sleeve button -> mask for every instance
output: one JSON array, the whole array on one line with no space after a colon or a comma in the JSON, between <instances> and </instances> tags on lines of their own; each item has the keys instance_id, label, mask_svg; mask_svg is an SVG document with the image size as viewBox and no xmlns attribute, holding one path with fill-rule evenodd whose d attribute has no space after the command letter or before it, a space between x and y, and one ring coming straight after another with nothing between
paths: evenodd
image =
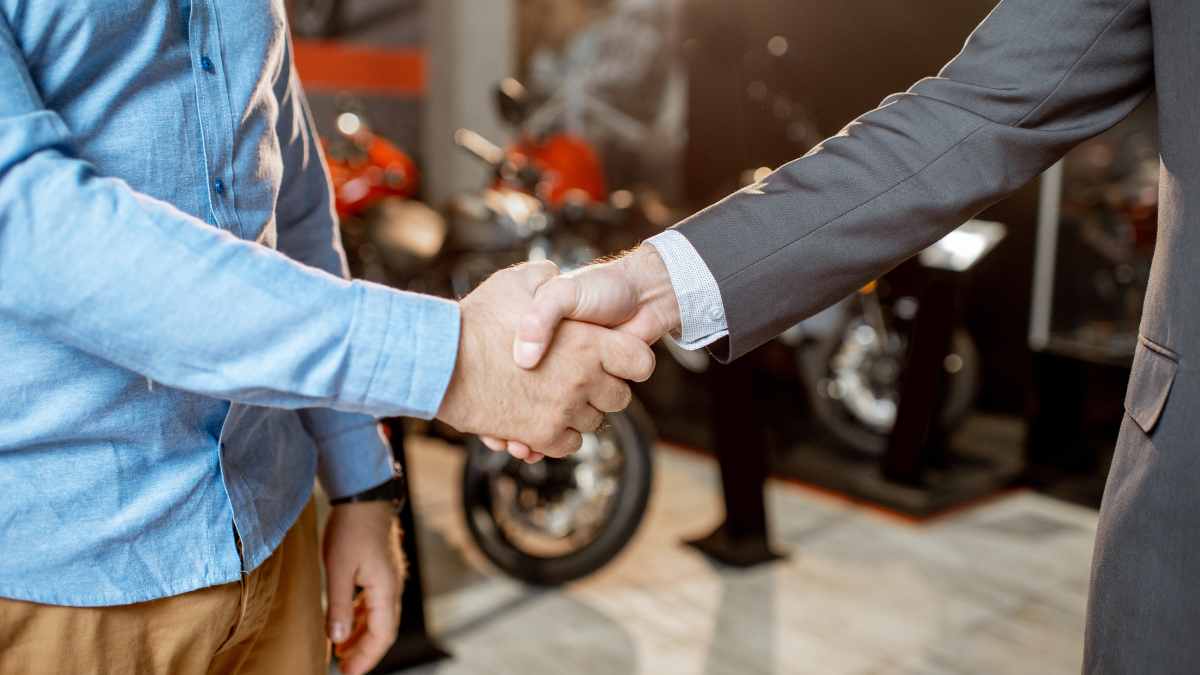
<instances>
[{"instance_id":1,"label":"sleeve button","mask_svg":"<svg viewBox=\"0 0 1200 675\"><path fill-rule=\"evenodd\" d=\"M216 194L220 195L224 194L225 190L225 184L221 178L217 178L213 184L213 188Z\"/></svg>"},{"instance_id":2,"label":"sleeve button","mask_svg":"<svg viewBox=\"0 0 1200 675\"><path fill-rule=\"evenodd\" d=\"M210 74L215 73L215 66L212 60L208 56L203 56L200 60L200 65L204 71Z\"/></svg>"}]
</instances>

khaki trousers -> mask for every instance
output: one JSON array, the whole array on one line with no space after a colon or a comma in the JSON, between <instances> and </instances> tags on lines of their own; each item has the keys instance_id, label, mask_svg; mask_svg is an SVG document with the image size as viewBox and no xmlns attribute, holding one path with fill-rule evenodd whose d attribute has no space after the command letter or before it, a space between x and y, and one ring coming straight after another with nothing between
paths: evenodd
<instances>
[{"instance_id":1,"label":"khaki trousers","mask_svg":"<svg viewBox=\"0 0 1200 675\"><path fill-rule=\"evenodd\" d=\"M265 563L240 581L148 602L122 606L83 608L44 605L0 598L0 674L193 675L323 675L327 673L328 649L324 632L315 504L311 501L277 550Z\"/></svg>"}]
</instances>

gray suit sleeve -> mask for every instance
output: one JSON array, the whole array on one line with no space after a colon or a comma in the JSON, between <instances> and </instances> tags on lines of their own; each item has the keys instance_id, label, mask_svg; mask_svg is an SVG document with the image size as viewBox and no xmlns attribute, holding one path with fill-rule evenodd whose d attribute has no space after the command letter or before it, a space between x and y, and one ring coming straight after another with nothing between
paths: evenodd
<instances>
[{"instance_id":1,"label":"gray suit sleeve","mask_svg":"<svg viewBox=\"0 0 1200 675\"><path fill-rule=\"evenodd\" d=\"M923 79L906 92L892 96L799 159L676 226L693 244L718 281L731 334L713 349L719 360L735 359L887 271L1040 174L1070 148L1121 121L1148 95L1154 85L1149 0L1004 0L970 36L960 54L935 77Z\"/></svg>"}]
</instances>

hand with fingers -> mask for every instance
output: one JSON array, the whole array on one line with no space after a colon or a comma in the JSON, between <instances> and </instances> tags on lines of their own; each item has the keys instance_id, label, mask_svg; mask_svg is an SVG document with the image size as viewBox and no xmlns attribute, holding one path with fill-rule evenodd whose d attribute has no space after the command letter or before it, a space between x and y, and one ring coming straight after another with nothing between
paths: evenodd
<instances>
[{"instance_id":1,"label":"hand with fingers","mask_svg":"<svg viewBox=\"0 0 1200 675\"><path fill-rule=\"evenodd\" d=\"M621 411L632 400L627 380L644 381L654 370L654 355L645 342L633 335L586 323L569 321L559 326L553 346L544 352L536 369L523 369L514 364L512 349L521 318L532 310L535 291L558 274L552 263L528 263L496 273L460 302L462 317L459 356L437 418L464 432L514 440L527 450L523 458L546 456L562 457L580 448L583 434L597 430L603 422L603 413Z\"/></svg>"},{"instance_id":2,"label":"hand with fingers","mask_svg":"<svg viewBox=\"0 0 1200 675\"><path fill-rule=\"evenodd\" d=\"M405 573L399 539L400 533L391 502L360 502L334 506L326 522L323 545L328 601L326 621L327 634L332 642L342 675L363 675L377 665L395 640L400 618L400 599ZM356 596L356 588L362 589Z\"/></svg>"},{"instance_id":3,"label":"hand with fingers","mask_svg":"<svg viewBox=\"0 0 1200 675\"><path fill-rule=\"evenodd\" d=\"M565 319L612 327L649 345L679 327L680 311L667 269L653 246L643 245L623 257L591 265L570 273L546 279L536 287L531 308L520 320L513 346L513 361L524 369L537 369L543 357L562 336L560 325ZM516 458L532 463L542 459L542 453L517 440L484 435L481 439L492 451L507 451Z\"/></svg>"}]
</instances>

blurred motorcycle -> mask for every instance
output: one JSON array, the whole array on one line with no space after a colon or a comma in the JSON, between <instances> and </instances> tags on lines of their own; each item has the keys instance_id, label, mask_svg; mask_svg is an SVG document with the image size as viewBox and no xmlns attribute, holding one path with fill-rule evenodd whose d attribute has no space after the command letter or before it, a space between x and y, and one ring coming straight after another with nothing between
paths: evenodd
<instances>
[{"instance_id":1,"label":"blurred motorcycle","mask_svg":"<svg viewBox=\"0 0 1200 675\"><path fill-rule=\"evenodd\" d=\"M798 369L816 420L848 449L867 456L881 456L887 448L889 437L896 423L900 397L900 377L906 363L919 303L914 297L885 298L879 281L873 281L848 298L788 330L779 339L795 349ZM939 415L942 430L947 433L957 428L971 410L979 390L980 358L974 339L961 324L953 332L950 349L941 362L946 372L946 392Z\"/></svg>"},{"instance_id":2,"label":"blurred motorcycle","mask_svg":"<svg viewBox=\"0 0 1200 675\"><path fill-rule=\"evenodd\" d=\"M323 143L334 192L335 207L340 220L342 237L353 276L381 283L393 283L396 271L420 270L441 252L447 233L446 222L439 213L413 198L419 189L419 175L415 163L408 154L386 139L372 132L363 116L348 107L338 115L336 122L338 136Z\"/></svg>"},{"instance_id":3,"label":"blurred motorcycle","mask_svg":"<svg viewBox=\"0 0 1200 675\"><path fill-rule=\"evenodd\" d=\"M415 168L406 154L370 132L360 115L345 111L338 119L339 137L326 146L348 256L357 275L410 290L461 298L498 269L529 260L552 260L566 271L594 260L620 239L614 232L628 219L620 196L611 204L598 159L588 143L570 135L524 136L504 150L467 129L455 134L458 145L493 168L494 180L483 190L453 199L446 219L411 198L418 186ZM462 474L462 503L469 533L486 557L505 573L534 585L557 585L586 576L608 563L631 539L644 517L653 478L653 426L636 400L625 412L608 415L601 431L584 435L581 450L569 458L528 465L502 453L492 453L476 437L466 437L467 455ZM508 83L496 95L504 119L520 119L520 90Z\"/></svg>"},{"instance_id":4,"label":"blurred motorcycle","mask_svg":"<svg viewBox=\"0 0 1200 675\"><path fill-rule=\"evenodd\" d=\"M588 228L617 219L617 209L599 207L592 198L604 192L604 184L588 180L589 149L570 138L502 150L467 131L457 136L461 144L496 168L497 182L479 194L457 198L449 221L414 199L420 177L410 156L370 130L362 116L349 110L337 116L338 136L324 144L345 246L354 276L418 291L461 297L497 270L528 259L551 259L565 269L591 261L601 253L583 234ZM468 529L479 548L503 572L531 584L555 585L583 577L606 565L633 537L644 516L653 477L652 426L636 401L625 412L607 415L605 429L583 436L583 448L569 459L547 460L533 466L490 451L474 436L466 438L467 458L462 471L462 503Z\"/></svg>"},{"instance_id":5,"label":"blurred motorcycle","mask_svg":"<svg viewBox=\"0 0 1200 675\"><path fill-rule=\"evenodd\" d=\"M470 438L463 480L463 503L469 531L489 560L507 573L533 584L556 585L583 577L605 565L625 547L643 520L653 480L652 425L636 400L625 412L607 415L604 429L585 435L581 450L572 457L529 465L488 449L478 439ZM619 197L615 205L609 200L600 163L589 144L565 133L539 137L519 133L517 142L503 149L471 130L459 130L455 138L457 145L493 168L494 182L481 192L457 197L450 207L451 244L459 253L450 257L449 284L455 294L464 294L495 270L524 260L551 260L565 271L584 265L613 248L627 217L628 202ZM519 129L527 113L520 86L510 79L497 88L497 103L502 116Z\"/></svg>"}]
</instances>

